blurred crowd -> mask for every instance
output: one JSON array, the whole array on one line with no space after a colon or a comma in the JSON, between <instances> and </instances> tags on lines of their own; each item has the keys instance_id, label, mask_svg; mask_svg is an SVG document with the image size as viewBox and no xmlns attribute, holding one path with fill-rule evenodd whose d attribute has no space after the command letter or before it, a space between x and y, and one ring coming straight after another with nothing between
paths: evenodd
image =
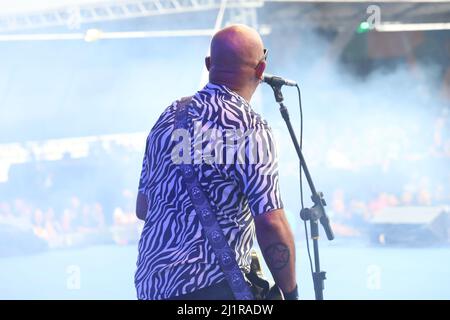
<instances>
[{"instance_id":1,"label":"blurred crowd","mask_svg":"<svg viewBox=\"0 0 450 320\"><path fill-rule=\"evenodd\" d=\"M117 206L110 212L105 212L103 205L97 201L93 202L83 201L78 196L72 196L67 202L66 206L58 208L52 207L50 203L46 206L39 206L27 199L17 198L11 201L0 201L0 224L6 224L17 227L19 229L32 231L36 237L46 241L49 246L53 248L91 244L94 238L95 242L106 243L126 244L137 239L139 232L139 225L133 209L126 205L128 201L124 201L123 206ZM124 190L124 199L133 196L130 191ZM127 236L121 237L117 232L126 233L126 229L131 233Z\"/></svg>"},{"instance_id":2,"label":"blurred crowd","mask_svg":"<svg viewBox=\"0 0 450 320\"><path fill-rule=\"evenodd\" d=\"M330 212L335 231L338 235L350 237L355 236L362 236L370 227L370 221L374 218L385 208L403 206L407 207L412 206L426 207L435 206L441 206L448 207L450 203L450 192L447 188L447 194L437 194L433 195L428 188L423 188L416 191L405 190L402 194L381 192L370 199L354 198L347 196L342 189L335 190L330 197L331 201L328 210ZM443 190L441 185L438 189Z\"/></svg>"},{"instance_id":3,"label":"blurred crowd","mask_svg":"<svg viewBox=\"0 0 450 320\"><path fill-rule=\"evenodd\" d=\"M135 200L142 158L142 153L121 148L113 148L106 151L98 147L88 157L79 159L64 158L58 161L30 162L11 169L9 182L0 186L0 226L7 225L31 232L38 238L46 242L50 248L73 247L103 243L129 244L138 241L142 223L135 217ZM319 190L324 191L328 204L327 209L334 225L335 232L338 236L357 237L365 234L372 218L383 208L397 206L423 206L450 205L450 123L448 112L438 116L433 129L424 134L423 141L417 141L400 131L390 139L389 128L364 148L358 145L369 138L363 135L371 135L370 129L356 137L350 128L334 136L331 131L316 132L314 145L306 143L305 151L311 164L313 176ZM297 188L296 172L297 162L292 162L292 169L280 158L280 174L291 178L282 180L281 189L286 207L299 203L297 193L288 193L284 190ZM309 196L309 191L304 183L305 197ZM385 141L385 145L377 145L378 140ZM368 153L361 155L362 150Z\"/></svg>"},{"instance_id":4,"label":"blurred crowd","mask_svg":"<svg viewBox=\"0 0 450 320\"><path fill-rule=\"evenodd\" d=\"M385 208L403 206L418 206L422 207L439 206L450 206L450 116L447 108L432 118L411 123L415 128L410 128L394 121L383 126L368 121L360 123L356 121L349 127L341 126L338 130L322 119L322 125L307 124L315 130L305 134L304 151L306 160L317 189L324 192L327 208L338 235L343 236L361 236L366 235L372 220ZM298 192L289 193L284 190L297 190L298 164L293 153L287 154L292 147L290 141L279 139L283 143L280 158L281 190L286 206L295 208L299 205ZM303 186L305 199L309 199L310 192L305 179Z\"/></svg>"},{"instance_id":5,"label":"blurred crowd","mask_svg":"<svg viewBox=\"0 0 450 320\"><path fill-rule=\"evenodd\" d=\"M134 214L136 194L135 188L137 177L125 173L134 172L138 175L141 155L135 154L124 148L116 146L106 149L94 144L88 157L75 159L68 156L56 161L33 161L11 167L8 182L0 184L0 242L11 238L14 243L19 243L21 231L28 234L32 233L38 239L44 241L49 248L77 247L94 244L127 244L137 242L142 225Z\"/></svg>"}]
</instances>

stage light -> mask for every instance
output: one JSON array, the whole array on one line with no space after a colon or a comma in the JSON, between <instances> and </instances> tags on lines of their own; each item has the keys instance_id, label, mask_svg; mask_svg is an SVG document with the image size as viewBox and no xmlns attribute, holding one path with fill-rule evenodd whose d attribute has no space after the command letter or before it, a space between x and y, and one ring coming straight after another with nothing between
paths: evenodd
<instances>
[{"instance_id":1,"label":"stage light","mask_svg":"<svg viewBox=\"0 0 450 320\"><path fill-rule=\"evenodd\" d=\"M370 29L370 24L366 21L362 22L361 22L357 29L357 33L365 33L369 31L370 31L371 27Z\"/></svg>"},{"instance_id":2,"label":"stage light","mask_svg":"<svg viewBox=\"0 0 450 320\"><path fill-rule=\"evenodd\" d=\"M88 29L86 32L84 39L87 42L93 42L99 40L102 36L103 32L101 30L97 29Z\"/></svg>"}]
</instances>

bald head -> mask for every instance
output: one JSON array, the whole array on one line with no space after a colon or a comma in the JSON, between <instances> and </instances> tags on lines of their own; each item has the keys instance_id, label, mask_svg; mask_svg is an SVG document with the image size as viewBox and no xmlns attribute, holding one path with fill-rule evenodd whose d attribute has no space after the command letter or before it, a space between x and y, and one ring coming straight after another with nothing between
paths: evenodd
<instances>
[{"instance_id":1,"label":"bald head","mask_svg":"<svg viewBox=\"0 0 450 320\"><path fill-rule=\"evenodd\" d=\"M227 85L233 87L232 89L237 89L248 86L254 91L265 68L265 62L263 61L264 53L263 41L257 31L247 26L238 24L229 26L217 32L212 39L211 44L211 53L210 58L206 62L210 75L210 81L213 82Z\"/></svg>"},{"instance_id":2,"label":"bald head","mask_svg":"<svg viewBox=\"0 0 450 320\"><path fill-rule=\"evenodd\" d=\"M258 33L253 29L244 25L232 25L221 30L214 35L211 44L211 68L214 69L235 71L245 67L255 67L263 56L263 50L264 48L262 40Z\"/></svg>"}]
</instances>

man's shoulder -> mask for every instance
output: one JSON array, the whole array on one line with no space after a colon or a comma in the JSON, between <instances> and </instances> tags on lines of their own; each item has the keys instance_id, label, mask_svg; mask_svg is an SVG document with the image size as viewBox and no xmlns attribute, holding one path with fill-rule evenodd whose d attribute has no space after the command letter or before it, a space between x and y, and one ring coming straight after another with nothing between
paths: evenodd
<instances>
[{"instance_id":1,"label":"man's shoulder","mask_svg":"<svg viewBox=\"0 0 450 320\"><path fill-rule=\"evenodd\" d=\"M202 99L202 91L193 97L194 104L200 107L205 105L209 108L208 116L209 120L212 120L223 129L239 129L243 130L258 129L270 129L268 122L247 103L240 98L227 92L215 92L208 97L208 99Z\"/></svg>"},{"instance_id":2,"label":"man's shoulder","mask_svg":"<svg viewBox=\"0 0 450 320\"><path fill-rule=\"evenodd\" d=\"M182 104L187 104L191 102L194 96L185 96L187 97L182 97L174 101L168 106L165 109L162 113L160 119L172 114L174 114L178 106Z\"/></svg>"},{"instance_id":3,"label":"man's shoulder","mask_svg":"<svg viewBox=\"0 0 450 320\"><path fill-rule=\"evenodd\" d=\"M249 114L249 116L251 120L249 121L250 123L249 127L251 128L258 129L270 129L270 127L266 119L264 118L257 112L252 109L250 109Z\"/></svg>"},{"instance_id":4,"label":"man's shoulder","mask_svg":"<svg viewBox=\"0 0 450 320\"><path fill-rule=\"evenodd\" d=\"M175 101L174 101L172 105L176 106L180 104L186 104L192 101L192 100L194 96L184 96L186 97L181 97L181 98Z\"/></svg>"},{"instance_id":5,"label":"man's shoulder","mask_svg":"<svg viewBox=\"0 0 450 320\"><path fill-rule=\"evenodd\" d=\"M239 120L238 122L241 129L248 130L256 130L265 129L270 130L270 127L266 119L253 109L249 104L245 104L241 102L237 104L230 104L227 106L231 109L226 109L225 112L239 112Z\"/></svg>"},{"instance_id":6,"label":"man's shoulder","mask_svg":"<svg viewBox=\"0 0 450 320\"><path fill-rule=\"evenodd\" d=\"M172 129L173 119L174 118L177 107L182 103L188 103L192 100L193 96L185 96L187 97L182 97L174 101L163 110L159 117L150 131L148 138L150 138L153 132L155 131Z\"/></svg>"},{"instance_id":7,"label":"man's shoulder","mask_svg":"<svg viewBox=\"0 0 450 320\"><path fill-rule=\"evenodd\" d=\"M165 131L170 129L171 124L174 117L178 100L176 100L166 107L162 112L156 121L153 125L148 135L147 140L151 140L155 132Z\"/></svg>"}]
</instances>

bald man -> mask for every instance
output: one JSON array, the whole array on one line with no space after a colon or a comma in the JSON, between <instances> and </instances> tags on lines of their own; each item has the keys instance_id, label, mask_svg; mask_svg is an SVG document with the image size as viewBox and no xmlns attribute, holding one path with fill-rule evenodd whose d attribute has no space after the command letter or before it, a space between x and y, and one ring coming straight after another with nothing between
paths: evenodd
<instances>
[{"instance_id":1,"label":"bald man","mask_svg":"<svg viewBox=\"0 0 450 320\"><path fill-rule=\"evenodd\" d=\"M277 158L271 130L266 121L252 109L249 103L262 78L266 65L266 52L261 38L255 30L243 25L233 25L221 30L214 35L211 44L211 56L204 59L209 73L209 83L192 97L182 99L175 102L165 110L148 136L140 180L136 211L137 217L145 221L140 241L135 282L138 299L203 299L232 300L235 296L215 255L196 210L174 156L179 140L174 138L176 109L186 106L187 135L189 139L188 162L192 161L197 181L211 208L215 213L220 227L243 275L250 272L251 251L255 235L266 262L276 283L287 299L297 299L294 240L283 210L278 181Z\"/></svg>"}]
</instances>

